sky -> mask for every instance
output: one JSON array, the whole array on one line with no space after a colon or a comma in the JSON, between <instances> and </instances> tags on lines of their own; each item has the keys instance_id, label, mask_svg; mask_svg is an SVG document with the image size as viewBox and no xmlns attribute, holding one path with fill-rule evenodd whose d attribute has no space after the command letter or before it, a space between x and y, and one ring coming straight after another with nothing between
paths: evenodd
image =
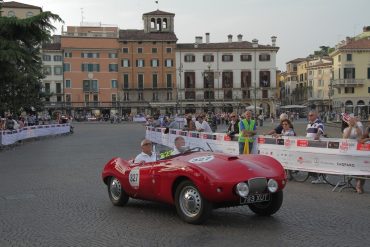
<instances>
[{"instance_id":1,"label":"sky","mask_svg":"<svg viewBox=\"0 0 370 247\"><path fill-rule=\"evenodd\" d=\"M94 23L111 24L117 26L121 29L143 29L142 14L158 9L175 14L175 31L179 43L195 43L195 36L202 36L205 41L205 33L210 32L210 42L226 42L229 34L233 34L233 40L237 39L237 34L243 34L243 40L251 41L255 38L263 45L271 44L271 36L277 36L277 44L280 48L277 55L277 68L285 72L286 68L285 63L298 57L306 57L323 45L332 47L348 36L353 36L361 33L364 26L370 26L370 0L237 0L159 0L157 5L155 0L90 0L86 1L78 0L18 0L18 2L39 6L45 10L59 15L65 23L53 23L57 29L56 34L60 34L61 26L71 26L80 25L81 21Z\"/></svg>"}]
</instances>

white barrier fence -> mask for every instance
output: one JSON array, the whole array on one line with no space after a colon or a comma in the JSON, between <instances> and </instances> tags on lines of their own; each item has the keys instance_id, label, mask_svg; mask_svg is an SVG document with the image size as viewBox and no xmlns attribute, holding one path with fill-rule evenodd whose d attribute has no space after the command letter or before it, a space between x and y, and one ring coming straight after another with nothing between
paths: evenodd
<instances>
[{"instance_id":1,"label":"white barrier fence","mask_svg":"<svg viewBox=\"0 0 370 247\"><path fill-rule=\"evenodd\" d=\"M344 175L353 175L370 176L370 144L360 144L356 141L347 139L325 138L319 141L311 140L304 137L285 137L277 139L271 136L258 136L255 142L253 153L257 153L267 155L275 158L283 165L285 169L300 170L320 173ZM174 146L174 139L178 136L183 136L188 147L200 147L209 150L209 145L214 152L219 152L237 155L239 154L238 142L231 141L230 137L223 133L210 133L192 132L170 129L168 134L165 134L165 129L161 128L146 127L146 138L154 142L173 148Z\"/></svg>"},{"instance_id":2,"label":"white barrier fence","mask_svg":"<svg viewBox=\"0 0 370 247\"><path fill-rule=\"evenodd\" d=\"M62 134L70 132L70 124L53 124L49 125L41 125L24 127L20 129L14 130L12 130L0 131L0 144L3 145L10 145L15 143L18 141L26 139L40 137L45 136Z\"/></svg>"}]
</instances>

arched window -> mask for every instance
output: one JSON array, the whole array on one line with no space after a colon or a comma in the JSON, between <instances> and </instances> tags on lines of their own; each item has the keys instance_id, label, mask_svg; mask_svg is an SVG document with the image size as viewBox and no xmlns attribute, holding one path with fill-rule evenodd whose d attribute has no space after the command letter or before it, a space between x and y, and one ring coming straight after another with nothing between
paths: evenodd
<instances>
[{"instance_id":1,"label":"arched window","mask_svg":"<svg viewBox=\"0 0 370 247\"><path fill-rule=\"evenodd\" d=\"M365 104L363 100L359 100L357 103L358 106L366 105Z\"/></svg>"},{"instance_id":2,"label":"arched window","mask_svg":"<svg viewBox=\"0 0 370 247\"><path fill-rule=\"evenodd\" d=\"M167 18L164 18L163 20L162 27L163 29L167 29L168 27L167 22Z\"/></svg>"},{"instance_id":3,"label":"arched window","mask_svg":"<svg viewBox=\"0 0 370 247\"><path fill-rule=\"evenodd\" d=\"M8 11L8 17L14 17L15 16L15 12L13 11Z\"/></svg>"},{"instance_id":4,"label":"arched window","mask_svg":"<svg viewBox=\"0 0 370 247\"><path fill-rule=\"evenodd\" d=\"M33 12L29 11L26 13L26 18L32 17L34 15Z\"/></svg>"},{"instance_id":5,"label":"arched window","mask_svg":"<svg viewBox=\"0 0 370 247\"><path fill-rule=\"evenodd\" d=\"M151 24L150 28L152 29L156 29L156 23L155 18L151 18Z\"/></svg>"},{"instance_id":6,"label":"arched window","mask_svg":"<svg viewBox=\"0 0 370 247\"><path fill-rule=\"evenodd\" d=\"M159 18L157 18L157 30L160 31L162 30L162 20Z\"/></svg>"},{"instance_id":7,"label":"arched window","mask_svg":"<svg viewBox=\"0 0 370 247\"><path fill-rule=\"evenodd\" d=\"M348 100L345 102L345 106L352 107L353 106L353 102L351 100Z\"/></svg>"}]
</instances>

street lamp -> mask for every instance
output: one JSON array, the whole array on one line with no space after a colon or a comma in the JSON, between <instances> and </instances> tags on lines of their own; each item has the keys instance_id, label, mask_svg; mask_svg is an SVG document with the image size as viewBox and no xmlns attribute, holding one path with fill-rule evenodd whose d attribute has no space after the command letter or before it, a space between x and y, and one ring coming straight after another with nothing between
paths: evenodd
<instances>
[{"instance_id":1,"label":"street lamp","mask_svg":"<svg viewBox=\"0 0 370 247\"><path fill-rule=\"evenodd\" d=\"M208 93L207 92L208 96L208 111L212 111L211 102L211 85L210 80L214 77L210 76L212 75L211 72L211 64L208 64L207 66L208 70L203 72L202 73L203 78L205 79L207 83Z\"/></svg>"},{"instance_id":2,"label":"street lamp","mask_svg":"<svg viewBox=\"0 0 370 247\"><path fill-rule=\"evenodd\" d=\"M180 103L180 114L182 114L182 103L181 96L182 98L181 93L181 81L183 69L183 65L180 61L180 64L178 68L179 78L180 82L179 80L179 87L177 89L177 104Z\"/></svg>"},{"instance_id":3,"label":"street lamp","mask_svg":"<svg viewBox=\"0 0 370 247\"><path fill-rule=\"evenodd\" d=\"M257 116L257 57L258 41L257 39L253 39L252 42L252 46L254 49L254 108L255 120Z\"/></svg>"}]
</instances>

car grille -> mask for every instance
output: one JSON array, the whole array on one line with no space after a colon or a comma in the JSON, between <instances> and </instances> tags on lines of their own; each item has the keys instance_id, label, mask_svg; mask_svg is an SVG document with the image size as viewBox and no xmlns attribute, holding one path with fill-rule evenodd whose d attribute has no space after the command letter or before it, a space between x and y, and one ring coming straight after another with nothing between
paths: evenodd
<instances>
[{"instance_id":1,"label":"car grille","mask_svg":"<svg viewBox=\"0 0 370 247\"><path fill-rule=\"evenodd\" d=\"M262 193L266 191L267 187L267 179L265 178L254 178L249 180L248 181L248 182L250 193L254 194L257 193Z\"/></svg>"}]
</instances>

